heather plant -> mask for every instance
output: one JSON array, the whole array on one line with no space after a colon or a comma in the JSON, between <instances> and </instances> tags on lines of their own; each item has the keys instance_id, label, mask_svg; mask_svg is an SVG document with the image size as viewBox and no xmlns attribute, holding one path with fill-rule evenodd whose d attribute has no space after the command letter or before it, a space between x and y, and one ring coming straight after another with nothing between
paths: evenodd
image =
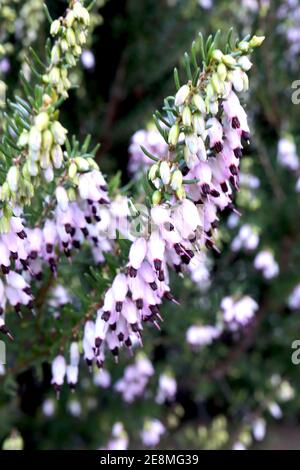
<instances>
[{"instance_id":1,"label":"heather plant","mask_svg":"<svg viewBox=\"0 0 300 470\"><path fill-rule=\"evenodd\" d=\"M290 209L284 213L285 199L297 198L299 169L294 123L272 111L271 100L264 99L261 75L271 60L280 62L286 58L270 56L270 47L252 54L264 42L263 30L274 40L267 19L271 5L242 2L241 8L249 13L241 16L231 1L230 9L241 38L220 19L228 3L180 1L166 7L197 29L217 31L211 35L198 34L190 49L187 38L178 39L177 57L167 69L179 62L160 95L161 107L142 122L138 114L141 99L136 103L135 132L127 132L132 109L114 124L116 109L133 76L124 77L123 67L130 67L130 52L123 52L107 104L99 99L100 91L91 88L98 60L103 78L110 70L104 59L92 53L94 30L100 23L99 3L73 0L64 12L49 2L49 9L38 2L22 2L18 34L21 41L9 41L16 25L14 9L18 1L8 7L3 30L0 71L7 97L3 102L1 145L0 328L7 346L6 366L1 367L1 403L10 402L10 407L1 409L3 448L21 448L30 444L46 448L56 446L116 449L163 446L242 449L264 440L269 416L280 420L285 407L296 398L288 371L289 359L276 368L277 353L263 362L275 340L290 353L289 342L292 318L279 319L282 311L297 312L300 304L294 265L294 231ZM15 395L37 381L39 390L34 409L37 442L33 444L22 413L28 413L28 403L21 394L21 414L12 412ZM122 140L122 132L128 134L129 167L120 162L123 173L112 171L112 161L119 162L118 151L111 142ZM9 76L10 60L16 55L21 64L19 85ZM280 183L290 171L296 173L291 195L285 196ZM77 436L60 438L54 422L61 416L66 437L73 426ZM148 76L144 76L145 86L151 84L151 60L141 45L147 59ZM130 2L126 15L148 14ZM35 40L47 23L46 40L36 48ZM276 222L267 209L270 201L276 203ZM97 113L107 105L107 119L102 123ZM102 124L103 144L100 148L95 135ZM276 6L276 19L288 14L285 9ZM279 41L283 41L285 30L278 28ZM278 287L284 279L284 294L280 296ZM194 26L205 13L206 23ZM280 219L282 224L276 239L274 235ZM121 20L113 26L122 31ZM287 55L287 63L290 68L292 54ZM282 260L282 252L293 259ZM276 125L276 139L270 128ZM35 11L36 20L27 11ZM132 51L134 40L127 48Z\"/></svg>"}]
</instances>

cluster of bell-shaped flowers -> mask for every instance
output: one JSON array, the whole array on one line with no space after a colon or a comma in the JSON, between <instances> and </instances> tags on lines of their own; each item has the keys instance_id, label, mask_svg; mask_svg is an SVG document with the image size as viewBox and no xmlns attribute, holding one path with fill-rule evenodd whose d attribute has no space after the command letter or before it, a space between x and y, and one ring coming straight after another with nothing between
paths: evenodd
<instances>
[{"instance_id":1,"label":"cluster of bell-shaped flowers","mask_svg":"<svg viewBox=\"0 0 300 470\"><path fill-rule=\"evenodd\" d=\"M151 233L136 238L130 246L128 265L116 275L111 286L105 294L103 305L98 311L96 321L88 321L85 327L84 340L86 361L90 363L94 360L100 368L103 364L106 349L110 350L117 359L121 346L131 348L134 341L142 342L142 332L144 323L149 322L159 328L159 324L162 319L160 309L162 303L164 299L177 303L170 291L169 282L168 264L180 267L181 263L187 265L194 256L193 243L198 227L201 223L201 219L196 207L190 200L186 199L172 208L165 206L158 206L151 209L150 218L152 225Z\"/></svg>"},{"instance_id":2,"label":"cluster of bell-shaped flowers","mask_svg":"<svg viewBox=\"0 0 300 470\"><path fill-rule=\"evenodd\" d=\"M217 49L213 52L209 72L205 70L200 76L196 86L190 81L179 88L174 99L173 117L167 116L163 121L165 127L160 129L168 144L166 155L150 156L155 162L148 171L149 184L152 189L152 207L148 215L147 230L136 235L130 248L127 266L120 269L104 297L103 306L98 310L96 322L86 325L85 337L88 345L86 359L95 362L101 367L104 361L106 348L117 358L121 346L131 347L134 336L140 343L144 322L150 322L158 327L161 320L161 305L164 299L175 300L170 291L168 270L170 266L178 272L186 271L192 259L205 248L217 248L214 235L218 222L220 212L227 208L234 210L233 197L234 191L239 189L239 170L243 147L250 137L246 113L236 93L248 90L247 72L252 65L247 55L255 47L261 44L263 38L254 37L249 41L242 41L232 54L224 54Z\"/></svg>"},{"instance_id":3,"label":"cluster of bell-shaped flowers","mask_svg":"<svg viewBox=\"0 0 300 470\"><path fill-rule=\"evenodd\" d=\"M116 230L115 217L110 211L106 183L100 171L94 170L79 175L77 191L74 198L70 200L68 193L63 186L57 186L55 193L54 201L46 201L45 208L53 207L41 223L31 227L26 227L26 219L19 208L14 208L14 213L9 220L9 229L0 235L0 306L1 332L8 334L8 329L5 324L5 311L9 305L19 314L24 307L34 310L34 299L32 294L31 285L33 281L40 281L43 276L45 265L49 266L54 275L56 275L60 258L63 255L70 259L83 246L89 246L97 264L103 261L105 252L111 250L112 242L110 235Z\"/></svg>"}]
</instances>

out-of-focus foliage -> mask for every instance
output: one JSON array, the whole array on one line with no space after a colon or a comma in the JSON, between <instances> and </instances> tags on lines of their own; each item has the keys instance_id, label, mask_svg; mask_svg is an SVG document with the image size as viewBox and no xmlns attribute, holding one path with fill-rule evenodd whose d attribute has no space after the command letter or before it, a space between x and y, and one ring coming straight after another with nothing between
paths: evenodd
<instances>
[{"instance_id":1,"label":"out-of-focus foliage","mask_svg":"<svg viewBox=\"0 0 300 470\"><path fill-rule=\"evenodd\" d=\"M95 448L107 446L114 423L122 421L132 448L142 447L140 435L146 420L160 419L166 430L159 445L163 448L237 448L250 447L264 438L264 430L277 418L298 426L300 409L298 366L292 363L292 344L299 336L300 327L299 314L300 303L296 295L288 300L300 280L299 189L296 185L300 172L297 148L300 152L300 104L293 104L293 82L300 79L299 52L293 46L294 35L290 33L298 2L245 0L241 1L153 0L109 0L95 3L92 40L86 47L93 55L86 55L87 62L73 72L73 83L77 84L62 112L62 118L70 130L77 130L83 136L90 131L94 140L102 143L97 157L102 169L111 177L121 169L123 182L127 183L128 147L133 132L149 125L153 111L173 89L173 69L198 30L205 34L233 26L237 34L262 33L266 35L266 41L256 56L251 78L251 95L247 98L253 139L242 162L241 189L237 196L237 206L241 212L241 218L229 213L222 223L219 238L220 256L210 255L207 261L210 281L173 278L173 283L181 307L164 306L165 320L161 332L149 330L144 334L145 351L155 370L133 403L126 403L115 386L134 359L123 357L117 366L112 361L105 365L110 377L99 378L96 372L83 374L74 395L65 389L57 402L51 388L48 355L75 322L71 308L62 306L61 319L39 318L35 323L29 318L19 326L16 318L17 344L8 346L9 368L0 380L0 437L3 447L22 447L21 434L25 448ZM0 1L0 76L8 86L8 97L18 88L19 69L26 70L26 54L31 45L39 52L48 27L40 0ZM236 299L248 295L260 305L253 321L242 330L220 336L207 345L195 347L188 343L186 333L192 325L217 325L221 315L220 304L224 297L233 295ZM171 374L177 381L177 391L173 399L161 404L156 402L159 377L163 373ZM278 266L278 274L270 278L255 267L254 260L261 250L271 251ZM90 293L82 272L81 284L67 286L71 293L80 287L83 305L90 303ZM67 5L64 1L47 0L50 15L58 16ZM286 163L291 153L294 145L294 165ZM283 146L282 159L278 160L278 142ZM78 259L78 268L82 269L87 260ZM60 330L59 338L51 335L52 329ZM22 349L22 360L16 358L16 351ZM67 262L62 268L67 273L70 268ZM31 333L35 343L27 341Z\"/></svg>"}]
</instances>

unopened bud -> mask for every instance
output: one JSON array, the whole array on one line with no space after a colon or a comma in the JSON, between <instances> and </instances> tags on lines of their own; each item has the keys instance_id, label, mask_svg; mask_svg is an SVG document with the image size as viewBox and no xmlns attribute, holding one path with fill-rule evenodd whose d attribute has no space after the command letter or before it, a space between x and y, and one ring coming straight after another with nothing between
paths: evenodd
<instances>
[{"instance_id":1,"label":"unopened bud","mask_svg":"<svg viewBox=\"0 0 300 470\"><path fill-rule=\"evenodd\" d=\"M50 163L50 156L48 151L45 151L41 154L40 159L40 165L42 169L47 169L49 167Z\"/></svg>"},{"instance_id":2,"label":"unopened bud","mask_svg":"<svg viewBox=\"0 0 300 470\"><path fill-rule=\"evenodd\" d=\"M153 205L157 205L161 202L162 196L160 191L158 190L157 190L153 193L152 197L152 201Z\"/></svg>"},{"instance_id":3,"label":"unopened bud","mask_svg":"<svg viewBox=\"0 0 300 470\"><path fill-rule=\"evenodd\" d=\"M168 142L169 144L174 146L177 144L179 136L180 128L179 130L179 125L178 123L174 123L169 132L168 138Z\"/></svg>"},{"instance_id":4,"label":"unopened bud","mask_svg":"<svg viewBox=\"0 0 300 470\"><path fill-rule=\"evenodd\" d=\"M31 160L32 161L27 161L26 166L27 164L27 168L29 175L33 176L37 176L39 172L39 170L38 166L36 162Z\"/></svg>"},{"instance_id":5,"label":"unopened bud","mask_svg":"<svg viewBox=\"0 0 300 470\"><path fill-rule=\"evenodd\" d=\"M78 42L80 45L84 45L86 42L87 38L86 34L82 31L81 31L77 34L77 38Z\"/></svg>"},{"instance_id":6,"label":"unopened bud","mask_svg":"<svg viewBox=\"0 0 300 470\"><path fill-rule=\"evenodd\" d=\"M241 41L238 45L238 49L242 52L247 53L249 50L249 42L245 41Z\"/></svg>"},{"instance_id":7,"label":"unopened bud","mask_svg":"<svg viewBox=\"0 0 300 470\"><path fill-rule=\"evenodd\" d=\"M50 30L50 34L53 36L57 35L60 29L60 27L61 25L59 20L54 20L51 25Z\"/></svg>"},{"instance_id":8,"label":"unopened bud","mask_svg":"<svg viewBox=\"0 0 300 470\"><path fill-rule=\"evenodd\" d=\"M6 177L9 188L12 192L16 192L18 188L18 184L20 175L18 167L14 166L11 166L7 174L7 177Z\"/></svg>"},{"instance_id":9,"label":"unopened bud","mask_svg":"<svg viewBox=\"0 0 300 470\"><path fill-rule=\"evenodd\" d=\"M54 145L51 152L51 157L54 167L54 168L58 169L61 168L63 161L63 153L60 145Z\"/></svg>"},{"instance_id":10,"label":"unopened bud","mask_svg":"<svg viewBox=\"0 0 300 470\"><path fill-rule=\"evenodd\" d=\"M67 192L69 200L69 201L73 202L76 201L77 196L76 192L74 188L69 188Z\"/></svg>"},{"instance_id":11,"label":"unopened bud","mask_svg":"<svg viewBox=\"0 0 300 470\"><path fill-rule=\"evenodd\" d=\"M86 158L80 157L76 157L74 160L77 166L79 171L82 172L88 171L90 169L89 164L89 163Z\"/></svg>"},{"instance_id":12,"label":"unopened bud","mask_svg":"<svg viewBox=\"0 0 300 470\"><path fill-rule=\"evenodd\" d=\"M189 106L185 106L183 110L182 117L182 121L184 126L189 127L191 126L192 118L191 110L190 110Z\"/></svg>"},{"instance_id":13,"label":"unopened bud","mask_svg":"<svg viewBox=\"0 0 300 470\"><path fill-rule=\"evenodd\" d=\"M181 186L181 187L177 189L176 194L177 198L180 200L184 199L186 196L185 190L183 186Z\"/></svg>"},{"instance_id":14,"label":"unopened bud","mask_svg":"<svg viewBox=\"0 0 300 470\"><path fill-rule=\"evenodd\" d=\"M212 59L218 61L216 62L220 62L223 58L224 54L223 53L220 49L215 49L212 53Z\"/></svg>"},{"instance_id":15,"label":"unopened bud","mask_svg":"<svg viewBox=\"0 0 300 470\"><path fill-rule=\"evenodd\" d=\"M52 132L48 129L46 129L42 134L42 146L44 150L49 151L53 143L53 137Z\"/></svg>"},{"instance_id":16,"label":"unopened bud","mask_svg":"<svg viewBox=\"0 0 300 470\"><path fill-rule=\"evenodd\" d=\"M198 139L196 135L194 134L187 134L185 138L185 141L188 148L191 154L196 154L198 150Z\"/></svg>"},{"instance_id":17,"label":"unopened bud","mask_svg":"<svg viewBox=\"0 0 300 470\"><path fill-rule=\"evenodd\" d=\"M0 219L0 233L8 233L10 229L10 222L8 218L4 216L3 215Z\"/></svg>"},{"instance_id":18,"label":"unopened bud","mask_svg":"<svg viewBox=\"0 0 300 470\"><path fill-rule=\"evenodd\" d=\"M55 193L58 205L62 211L66 211L68 209L69 201L67 192L64 187L60 186L59 185L56 189Z\"/></svg>"},{"instance_id":19,"label":"unopened bud","mask_svg":"<svg viewBox=\"0 0 300 470\"><path fill-rule=\"evenodd\" d=\"M212 74L211 83L215 92L219 95L221 92L221 87L218 75L217 73Z\"/></svg>"},{"instance_id":20,"label":"unopened bud","mask_svg":"<svg viewBox=\"0 0 300 470\"><path fill-rule=\"evenodd\" d=\"M65 57L66 61L68 64L68 65L72 67L76 65L76 60L73 54L71 53L66 53Z\"/></svg>"},{"instance_id":21,"label":"unopened bud","mask_svg":"<svg viewBox=\"0 0 300 470\"><path fill-rule=\"evenodd\" d=\"M246 72L250 70L252 66L252 64L248 57L247 56L243 56L238 59L238 64L242 69L242 70Z\"/></svg>"},{"instance_id":22,"label":"unopened bud","mask_svg":"<svg viewBox=\"0 0 300 470\"><path fill-rule=\"evenodd\" d=\"M75 162L72 162L69 167L68 170L68 175L70 179L72 179L76 176L77 172L77 166Z\"/></svg>"},{"instance_id":23,"label":"unopened bud","mask_svg":"<svg viewBox=\"0 0 300 470\"><path fill-rule=\"evenodd\" d=\"M74 32L72 28L68 28L67 30L66 37L67 42L69 45L70 46L74 46L76 43L76 37Z\"/></svg>"},{"instance_id":24,"label":"unopened bud","mask_svg":"<svg viewBox=\"0 0 300 470\"><path fill-rule=\"evenodd\" d=\"M85 26L89 26L90 22L90 16L88 10L86 8L82 7L81 11L80 18L83 22Z\"/></svg>"},{"instance_id":25,"label":"unopened bud","mask_svg":"<svg viewBox=\"0 0 300 470\"><path fill-rule=\"evenodd\" d=\"M215 99L215 91L211 83L207 83L209 84L206 87L206 91L207 99L211 100L214 99Z\"/></svg>"},{"instance_id":26,"label":"unopened bud","mask_svg":"<svg viewBox=\"0 0 300 470\"><path fill-rule=\"evenodd\" d=\"M50 83L53 85L58 85L60 80L60 72L58 68L56 67L54 67L50 70L48 78Z\"/></svg>"},{"instance_id":27,"label":"unopened bud","mask_svg":"<svg viewBox=\"0 0 300 470\"><path fill-rule=\"evenodd\" d=\"M199 94L193 96L193 100L192 101L194 105L198 110L199 111L203 114L207 113L206 112L206 108L204 100Z\"/></svg>"},{"instance_id":28,"label":"unopened bud","mask_svg":"<svg viewBox=\"0 0 300 470\"><path fill-rule=\"evenodd\" d=\"M159 170L161 179L162 181L165 185L169 184L171 177L170 167L168 163L166 161L162 161L164 162L161 162Z\"/></svg>"},{"instance_id":29,"label":"unopened bud","mask_svg":"<svg viewBox=\"0 0 300 470\"><path fill-rule=\"evenodd\" d=\"M57 65L60 59L60 46L59 48L58 44L55 44L52 49L51 52L51 60L52 64Z\"/></svg>"},{"instance_id":30,"label":"unopened bud","mask_svg":"<svg viewBox=\"0 0 300 470\"><path fill-rule=\"evenodd\" d=\"M227 54L223 56L222 61L226 66L231 67L235 66L236 65L236 61L234 57L233 57L229 54Z\"/></svg>"},{"instance_id":31,"label":"unopened bud","mask_svg":"<svg viewBox=\"0 0 300 470\"><path fill-rule=\"evenodd\" d=\"M34 126L30 129L29 136L29 146L32 151L35 152L39 151L41 146L42 136L41 138L41 133L37 127L35 126Z\"/></svg>"},{"instance_id":32,"label":"unopened bud","mask_svg":"<svg viewBox=\"0 0 300 470\"><path fill-rule=\"evenodd\" d=\"M148 177L150 181L154 181L156 178L158 174L159 169L159 165L157 164L153 164L150 168L148 173Z\"/></svg>"},{"instance_id":33,"label":"unopened bud","mask_svg":"<svg viewBox=\"0 0 300 470\"><path fill-rule=\"evenodd\" d=\"M218 76L221 81L225 81L227 74L227 69L224 63L220 63L219 65L218 63L217 72Z\"/></svg>"},{"instance_id":34,"label":"unopened bud","mask_svg":"<svg viewBox=\"0 0 300 470\"><path fill-rule=\"evenodd\" d=\"M214 101L209 102L209 110L211 114L216 115L218 112L219 107L218 106L218 101L216 100Z\"/></svg>"},{"instance_id":35,"label":"unopened bud","mask_svg":"<svg viewBox=\"0 0 300 470\"><path fill-rule=\"evenodd\" d=\"M202 135L205 130L205 123L204 119L200 113L195 113L193 116L193 128L196 134L198 135Z\"/></svg>"},{"instance_id":36,"label":"unopened bud","mask_svg":"<svg viewBox=\"0 0 300 470\"><path fill-rule=\"evenodd\" d=\"M25 147L28 143L29 138L29 134L27 130L23 130L18 140L18 146L23 147Z\"/></svg>"},{"instance_id":37,"label":"unopened bud","mask_svg":"<svg viewBox=\"0 0 300 470\"><path fill-rule=\"evenodd\" d=\"M185 101L189 95L190 91L190 89L188 85L186 84L181 87L180 87L175 96L175 105L177 106L181 106Z\"/></svg>"},{"instance_id":38,"label":"unopened bud","mask_svg":"<svg viewBox=\"0 0 300 470\"><path fill-rule=\"evenodd\" d=\"M63 145L66 139L67 130L58 122L60 121L56 121L52 124L51 129L55 142L60 145Z\"/></svg>"},{"instance_id":39,"label":"unopened bud","mask_svg":"<svg viewBox=\"0 0 300 470\"><path fill-rule=\"evenodd\" d=\"M99 170L99 166L95 160L93 158L89 157L86 159L89 164L90 168L90 169Z\"/></svg>"},{"instance_id":40,"label":"unopened bud","mask_svg":"<svg viewBox=\"0 0 300 470\"><path fill-rule=\"evenodd\" d=\"M1 189L1 200L4 201L8 200L10 195L10 191L9 186L7 182L8 181L5 181L2 186Z\"/></svg>"},{"instance_id":41,"label":"unopened bud","mask_svg":"<svg viewBox=\"0 0 300 470\"><path fill-rule=\"evenodd\" d=\"M180 170L175 170L175 171L172 175L171 182L171 186L173 190L178 190L182 185L183 180L183 176Z\"/></svg>"},{"instance_id":42,"label":"unopened bud","mask_svg":"<svg viewBox=\"0 0 300 470\"><path fill-rule=\"evenodd\" d=\"M249 42L249 46L252 48L258 47L262 44L265 39L265 36L258 36L254 35Z\"/></svg>"},{"instance_id":43,"label":"unopened bud","mask_svg":"<svg viewBox=\"0 0 300 470\"><path fill-rule=\"evenodd\" d=\"M35 124L38 130L41 131L45 130L48 126L49 122L49 116L47 112L40 112L35 118Z\"/></svg>"},{"instance_id":44,"label":"unopened bud","mask_svg":"<svg viewBox=\"0 0 300 470\"><path fill-rule=\"evenodd\" d=\"M62 39L60 42L60 47L62 52L65 53L66 53L69 48L68 41L67 43L66 39Z\"/></svg>"},{"instance_id":45,"label":"unopened bud","mask_svg":"<svg viewBox=\"0 0 300 470\"><path fill-rule=\"evenodd\" d=\"M66 18L66 24L69 29L73 24L75 19L75 17L74 12L71 10L67 13Z\"/></svg>"}]
</instances>

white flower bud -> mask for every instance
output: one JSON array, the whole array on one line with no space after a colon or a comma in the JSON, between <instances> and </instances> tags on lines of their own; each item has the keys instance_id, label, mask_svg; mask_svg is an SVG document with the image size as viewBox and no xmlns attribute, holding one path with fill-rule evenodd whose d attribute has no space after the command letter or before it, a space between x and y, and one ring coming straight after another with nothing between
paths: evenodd
<instances>
[{"instance_id":1,"label":"white flower bud","mask_svg":"<svg viewBox=\"0 0 300 470\"><path fill-rule=\"evenodd\" d=\"M60 27L61 25L59 20L54 20L51 25L50 30L50 34L53 36L57 35L60 29Z\"/></svg>"},{"instance_id":2,"label":"white flower bud","mask_svg":"<svg viewBox=\"0 0 300 470\"><path fill-rule=\"evenodd\" d=\"M59 44L55 44L52 49L51 52L51 60L52 64L56 65L59 62L60 58L60 49L58 45Z\"/></svg>"},{"instance_id":3,"label":"white flower bud","mask_svg":"<svg viewBox=\"0 0 300 470\"><path fill-rule=\"evenodd\" d=\"M157 164L153 164L150 168L148 173L148 177L150 181L154 181L157 176L159 168L159 165Z\"/></svg>"},{"instance_id":4,"label":"white flower bud","mask_svg":"<svg viewBox=\"0 0 300 470\"><path fill-rule=\"evenodd\" d=\"M247 56L241 56L238 61L238 65L240 65L243 71L246 72L250 70L252 66L252 63Z\"/></svg>"},{"instance_id":5,"label":"white flower bud","mask_svg":"<svg viewBox=\"0 0 300 470\"><path fill-rule=\"evenodd\" d=\"M225 65L226 64L220 63L217 68L217 72L218 76L221 81L225 81L227 74L227 69Z\"/></svg>"},{"instance_id":6,"label":"white flower bud","mask_svg":"<svg viewBox=\"0 0 300 470\"><path fill-rule=\"evenodd\" d=\"M168 142L169 144L174 146L177 144L179 136L179 131L180 131L178 123L174 123L169 132L168 138Z\"/></svg>"},{"instance_id":7,"label":"white flower bud","mask_svg":"<svg viewBox=\"0 0 300 470\"><path fill-rule=\"evenodd\" d=\"M171 182L171 186L173 190L178 190L182 185L183 180L183 176L180 170L175 170L175 171L172 175Z\"/></svg>"},{"instance_id":8,"label":"white flower bud","mask_svg":"<svg viewBox=\"0 0 300 470\"><path fill-rule=\"evenodd\" d=\"M193 100L192 100L194 105L198 110L199 111L203 114L207 113L206 112L206 108L205 103L203 99L200 95L194 95Z\"/></svg>"},{"instance_id":9,"label":"white flower bud","mask_svg":"<svg viewBox=\"0 0 300 470\"><path fill-rule=\"evenodd\" d=\"M183 186L182 186L176 190L176 195L179 200L183 200L186 196L186 194L185 190Z\"/></svg>"},{"instance_id":10,"label":"white flower bud","mask_svg":"<svg viewBox=\"0 0 300 470\"><path fill-rule=\"evenodd\" d=\"M219 95L221 92L221 87L219 78L217 73L215 73L212 75L211 82L212 86L215 92Z\"/></svg>"},{"instance_id":11,"label":"white flower bud","mask_svg":"<svg viewBox=\"0 0 300 470\"><path fill-rule=\"evenodd\" d=\"M66 53L69 48L68 42L64 39L63 38L60 42L60 47L62 52L65 53Z\"/></svg>"},{"instance_id":12,"label":"white flower bud","mask_svg":"<svg viewBox=\"0 0 300 470\"><path fill-rule=\"evenodd\" d=\"M54 173L53 169L51 165L50 164L46 170L44 170L43 175L46 182L49 183L53 181L54 179Z\"/></svg>"},{"instance_id":13,"label":"white flower bud","mask_svg":"<svg viewBox=\"0 0 300 470\"><path fill-rule=\"evenodd\" d=\"M226 66L231 67L235 66L236 65L236 61L234 57L233 57L229 54L227 54L222 57L222 61Z\"/></svg>"},{"instance_id":14,"label":"white flower bud","mask_svg":"<svg viewBox=\"0 0 300 470\"><path fill-rule=\"evenodd\" d=\"M241 41L238 45L238 49L243 52L246 53L249 51L249 42L245 41Z\"/></svg>"},{"instance_id":15,"label":"white flower bud","mask_svg":"<svg viewBox=\"0 0 300 470\"><path fill-rule=\"evenodd\" d=\"M33 176L37 176L39 172L39 169L37 163L34 161L28 161L27 163L27 167L29 175Z\"/></svg>"},{"instance_id":16,"label":"white flower bud","mask_svg":"<svg viewBox=\"0 0 300 470\"><path fill-rule=\"evenodd\" d=\"M52 383L60 387L63 384L66 372L66 364L65 359L64 357L60 355L55 358L52 364Z\"/></svg>"},{"instance_id":17,"label":"white flower bud","mask_svg":"<svg viewBox=\"0 0 300 470\"><path fill-rule=\"evenodd\" d=\"M84 26L89 26L90 22L90 15L87 9L83 7L82 7L81 11L80 18L83 22L86 25Z\"/></svg>"},{"instance_id":18,"label":"white flower bud","mask_svg":"<svg viewBox=\"0 0 300 470\"><path fill-rule=\"evenodd\" d=\"M12 192L16 192L18 188L18 184L20 175L18 167L14 166L11 166L7 174L7 181L9 188Z\"/></svg>"},{"instance_id":19,"label":"white flower bud","mask_svg":"<svg viewBox=\"0 0 300 470\"><path fill-rule=\"evenodd\" d=\"M60 70L56 67L54 67L50 70L48 78L50 83L53 85L58 85L60 80Z\"/></svg>"},{"instance_id":20,"label":"white flower bud","mask_svg":"<svg viewBox=\"0 0 300 470\"><path fill-rule=\"evenodd\" d=\"M193 128L196 134L198 135L202 135L205 130L205 123L204 119L199 113L195 113L193 116Z\"/></svg>"},{"instance_id":21,"label":"white flower bud","mask_svg":"<svg viewBox=\"0 0 300 470\"><path fill-rule=\"evenodd\" d=\"M189 86L185 84L177 91L175 98L175 105L177 106L181 106L185 101L189 95L190 91L190 90Z\"/></svg>"},{"instance_id":22,"label":"white flower bud","mask_svg":"<svg viewBox=\"0 0 300 470\"><path fill-rule=\"evenodd\" d=\"M30 130L29 135L29 147L33 152L37 152L39 151L41 147L42 139L41 133L37 127L33 126Z\"/></svg>"},{"instance_id":23,"label":"white flower bud","mask_svg":"<svg viewBox=\"0 0 300 470\"><path fill-rule=\"evenodd\" d=\"M86 34L82 31L81 31L77 34L77 38L78 42L80 45L84 45L86 43L87 39L87 38Z\"/></svg>"},{"instance_id":24,"label":"white flower bud","mask_svg":"<svg viewBox=\"0 0 300 470\"><path fill-rule=\"evenodd\" d=\"M55 142L60 145L63 145L66 139L67 130L58 122L60 121L56 121L52 124L51 129Z\"/></svg>"},{"instance_id":25,"label":"white flower bud","mask_svg":"<svg viewBox=\"0 0 300 470\"><path fill-rule=\"evenodd\" d=\"M45 130L48 126L49 120L49 116L47 112L40 112L35 118L35 125L39 131L41 131Z\"/></svg>"},{"instance_id":26,"label":"white flower bud","mask_svg":"<svg viewBox=\"0 0 300 470\"><path fill-rule=\"evenodd\" d=\"M66 211L68 209L69 201L67 192L64 187L60 186L58 186L55 191L57 202L59 206L62 211Z\"/></svg>"},{"instance_id":27,"label":"white flower bud","mask_svg":"<svg viewBox=\"0 0 300 470\"><path fill-rule=\"evenodd\" d=\"M215 91L211 83L208 83L207 87L206 85L206 92L207 98L205 99L211 100L209 101L215 100L216 96L215 95Z\"/></svg>"},{"instance_id":28,"label":"white flower bud","mask_svg":"<svg viewBox=\"0 0 300 470\"><path fill-rule=\"evenodd\" d=\"M18 142L18 146L23 147L24 147L28 144L29 136L28 132L27 130L23 130L19 138Z\"/></svg>"},{"instance_id":29,"label":"white flower bud","mask_svg":"<svg viewBox=\"0 0 300 470\"><path fill-rule=\"evenodd\" d=\"M73 24L75 19L74 11L71 10L67 13L66 18L66 24L68 28L72 27Z\"/></svg>"},{"instance_id":30,"label":"white flower bud","mask_svg":"<svg viewBox=\"0 0 300 470\"><path fill-rule=\"evenodd\" d=\"M220 49L215 49L212 53L212 58L218 62L220 62L223 58L224 54L223 53Z\"/></svg>"},{"instance_id":31,"label":"white flower bud","mask_svg":"<svg viewBox=\"0 0 300 470\"><path fill-rule=\"evenodd\" d=\"M217 101L213 101L209 103L209 110L211 114L216 115L218 112L219 107L218 106L218 101L216 100Z\"/></svg>"},{"instance_id":32,"label":"white flower bud","mask_svg":"<svg viewBox=\"0 0 300 470\"><path fill-rule=\"evenodd\" d=\"M164 184L169 184L171 177L170 167L168 163L166 161L162 161L160 165L160 176Z\"/></svg>"},{"instance_id":33,"label":"white flower bud","mask_svg":"<svg viewBox=\"0 0 300 470\"><path fill-rule=\"evenodd\" d=\"M198 150L198 139L196 135L194 134L187 134L185 138L185 141L188 148L191 153L192 154L196 154Z\"/></svg>"},{"instance_id":34,"label":"white flower bud","mask_svg":"<svg viewBox=\"0 0 300 470\"><path fill-rule=\"evenodd\" d=\"M252 48L259 47L263 42L265 38L265 36L256 36L254 35L249 42L249 46Z\"/></svg>"},{"instance_id":35,"label":"white flower bud","mask_svg":"<svg viewBox=\"0 0 300 470\"><path fill-rule=\"evenodd\" d=\"M69 45L70 46L74 46L76 43L76 37L74 32L72 28L68 28L67 30L66 37L67 42Z\"/></svg>"},{"instance_id":36,"label":"white flower bud","mask_svg":"<svg viewBox=\"0 0 300 470\"><path fill-rule=\"evenodd\" d=\"M82 157L76 157L74 160L77 166L79 171L84 172L89 170L90 168L88 160Z\"/></svg>"},{"instance_id":37,"label":"white flower bud","mask_svg":"<svg viewBox=\"0 0 300 470\"><path fill-rule=\"evenodd\" d=\"M54 167L54 168L58 169L61 168L63 161L63 153L60 145L54 145L51 152L51 157Z\"/></svg>"},{"instance_id":38,"label":"white flower bud","mask_svg":"<svg viewBox=\"0 0 300 470\"><path fill-rule=\"evenodd\" d=\"M191 110L190 110L189 106L185 106L183 110L182 117L182 119L183 125L188 127L191 126L192 118Z\"/></svg>"},{"instance_id":39,"label":"white flower bud","mask_svg":"<svg viewBox=\"0 0 300 470\"><path fill-rule=\"evenodd\" d=\"M154 192L152 196L152 202L154 206L158 205L161 201L162 196L160 191L158 190L154 191Z\"/></svg>"},{"instance_id":40,"label":"white flower bud","mask_svg":"<svg viewBox=\"0 0 300 470\"><path fill-rule=\"evenodd\" d=\"M75 162L72 162L69 167L68 171L68 175L70 179L72 179L76 176L77 172L77 166Z\"/></svg>"},{"instance_id":41,"label":"white flower bud","mask_svg":"<svg viewBox=\"0 0 300 470\"><path fill-rule=\"evenodd\" d=\"M239 92L243 91L244 87L243 76L244 73L240 70L235 70L230 73L230 80L232 83L236 91Z\"/></svg>"},{"instance_id":42,"label":"white flower bud","mask_svg":"<svg viewBox=\"0 0 300 470\"><path fill-rule=\"evenodd\" d=\"M53 137L52 132L48 129L46 129L42 134L42 145L43 149L49 151L53 143Z\"/></svg>"},{"instance_id":43,"label":"white flower bud","mask_svg":"<svg viewBox=\"0 0 300 470\"><path fill-rule=\"evenodd\" d=\"M41 168L45 170L46 169L49 167L50 163L50 156L48 151L46 151L42 153L40 157L40 164Z\"/></svg>"}]
</instances>

